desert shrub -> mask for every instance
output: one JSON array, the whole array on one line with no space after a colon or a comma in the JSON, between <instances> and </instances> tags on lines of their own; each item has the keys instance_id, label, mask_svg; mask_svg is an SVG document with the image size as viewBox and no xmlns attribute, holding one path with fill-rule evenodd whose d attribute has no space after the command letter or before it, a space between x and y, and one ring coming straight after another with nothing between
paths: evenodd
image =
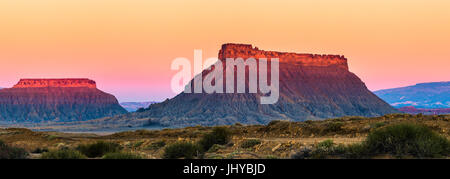
<instances>
[{"instance_id":1,"label":"desert shrub","mask_svg":"<svg viewBox=\"0 0 450 179\"><path fill-rule=\"evenodd\" d=\"M400 157L405 156L412 156L420 158L429 157L444 157L450 155L450 141L446 138L434 132L429 128L425 126L414 124L400 124L398 125L390 126L376 130L370 133L365 141L358 144L346 145L335 145L330 139L317 144L315 148L309 152L300 152L291 158L326 158L330 157L347 158L369 158L381 154L386 154Z\"/></svg>"},{"instance_id":2,"label":"desert shrub","mask_svg":"<svg viewBox=\"0 0 450 179\"><path fill-rule=\"evenodd\" d=\"M374 129L376 129L384 126L387 124L384 122L377 122L370 125L370 127Z\"/></svg>"},{"instance_id":3,"label":"desert shrub","mask_svg":"<svg viewBox=\"0 0 450 179\"><path fill-rule=\"evenodd\" d=\"M202 147L204 151L208 151L214 144L224 145L228 143L230 141L232 133L226 128L222 127L215 127L212 132L205 135L203 137L199 142L200 146Z\"/></svg>"},{"instance_id":4,"label":"desert shrub","mask_svg":"<svg viewBox=\"0 0 450 179\"><path fill-rule=\"evenodd\" d=\"M391 126L377 130L369 134L365 142L366 147L367 145L368 152L375 154L391 154L399 156L410 155L417 157L431 157L448 156L450 153L450 141L444 137L434 132L430 129L425 126L414 124L398 124L400 125Z\"/></svg>"},{"instance_id":5,"label":"desert shrub","mask_svg":"<svg viewBox=\"0 0 450 179\"><path fill-rule=\"evenodd\" d=\"M332 156L336 156L346 158L369 158L381 154L387 154L400 157L405 156L412 156L420 158L429 157L439 157L448 156L450 153L450 141L444 137L434 132L429 128L425 126L414 124L400 124L398 125L390 126L376 130L370 133L365 141L359 144L354 144L346 146L342 145L333 145L329 142L324 143L325 141L318 144L311 154L312 158L324 158Z\"/></svg>"},{"instance_id":6,"label":"desert shrub","mask_svg":"<svg viewBox=\"0 0 450 179\"><path fill-rule=\"evenodd\" d=\"M221 149L224 149L225 147L226 146L215 144L206 152L212 153L210 152L216 152Z\"/></svg>"},{"instance_id":7,"label":"desert shrub","mask_svg":"<svg viewBox=\"0 0 450 179\"><path fill-rule=\"evenodd\" d=\"M144 148L147 150L156 150L161 148L165 146L166 144L166 142L162 140L160 141L154 142L149 145L146 147Z\"/></svg>"},{"instance_id":8,"label":"desert shrub","mask_svg":"<svg viewBox=\"0 0 450 179\"><path fill-rule=\"evenodd\" d=\"M328 139L328 140L323 141L317 144L315 148L316 149L311 152L311 157L313 158L320 159L325 158L331 155L335 155L337 153L336 150L341 148L336 148L334 143L333 140Z\"/></svg>"},{"instance_id":9,"label":"desert shrub","mask_svg":"<svg viewBox=\"0 0 450 179\"><path fill-rule=\"evenodd\" d=\"M77 148L78 151L90 158L101 157L105 154L108 153L112 153L117 152L121 150L121 148L119 144L110 142L99 141L97 142L92 144L80 145Z\"/></svg>"},{"instance_id":10,"label":"desert shrub","mask_svg":"<svg viewBox=\"0 0 450 179\"><path fill-rule=\"evenodd\" d=\"M339 145L337 149L335 152L340 153L344 158L357 159L367 158L371 156L368 152L367 147L366 145L362 144L352 144L347 146Z\"/></svg>"},{"instance_id":11,"label":"desert shrub","mask_svg":"<svg viewBox=\"0 0 450 179\"><path fill-rule=\"evenodd\" d=\"M0 159L25 159L28 155L28 153L22 148L13 147L5 144L3 141L0 141Z\"/></svg>"},{"instance_id":12,"label":"desert shrub","mask_svg":"<svg viewBox=\"0 0 450 179\"><path fill-rule=\"evenodd\" d=\"M342 126L345 124L341 122L331 122L329 123L328 123L325 129L325 132L337 132L341 130L342 130Z\"/></svg>"},{"instance_id":13,"label":"desert shrub","mask_svg":"<svg viewBox=\"0 0 450 179\"><path fill-rule=\"evenodd\" d=\"M42 154L41 159L86 159L87 157L78 151L69 149L64 149L62 150L57 150L46 152Z\"/></svg>"},{"instance_id":14,"label":"desert shrub","mask_svg":"<svg viewBox=\"0 0 450 179\"><path fill-rule=\"evenodd\" d=\"M139 154L127 153L121 152L118 152L114 153L108 153L103 156L102 159L142 159L142 156L138 155Z\"/></svg>"},{"instance_id":15,"label":"desert shrub","mask_svg":"<svg viewBox=\"0 0 450 179\"><path fill-rule=\"evenodd\" d=\"M241 148L251 148L257 145L261 144L261 141L257 139L248 139L250 140L246 140L242 143L241 143L240 147L241 145Z\"/></svg>"},{"instance_id":16,"label":"desert shrub","mask_svg":"<svg viewBox=\"0 0 450 179\"><path fill-rule=\"evenodd\" d=\"M135 148L139 148L144 142L145 141L139 141L135 143L134 143L133 147Z\"/></svg>"},{"instance_id":17,"label":"desert shrub","mask_svg":"<svg viewBox=\"0 0 450 179\"><path fill-rule=\"evenodd\" d=\"M328 140L324 140L324 141L318 143L317 146L318 148L322 148L327 149L333 147L334 143L333 140L329 139Z\"/></svg>"},{"instance_id":18,"label":"desert shrub","mask_svg":"<svg viewBox=\"0 0 450 179\"><path fill-rule=\"evenodd\" d=\"M318 144L314 150L310 153L310 158L318 159L322 159L331 157L340 158L367 158L371 156L367 151L367 147L363 144L356 144L346 145L340 144L338 145L334 144L332 140L327 140Z\"/></svg>"},{"instance_id":19,"label":"desert shrub","mask_svg":"<svg viewBox=\"0 0 450 179\"><path fill-rule=\"evenodd\" d=\"M168 159L176 159L180 158L191 159L198 156L202 153L202 148L198 145L193 143L187 142L178 142L171 145L167 146L166 147L164 150L163 158Z\"/></svg>"},{"instance_id":20,"label":"desert shrub","mask_svg":"<svg viewBox=\"0 0 450 179\"><path fill-rule=\"evenodd\" d=\"M354 158L352 159L359 158L369 158L371 155L367 152L367 148L364 144L358 143L359 144L354 144L346 145L342 144L336 145L326 148L320 148L316 151L313 152L315 157L318 158L334 157L341 158Z\"/></svg>"}]
</instances>

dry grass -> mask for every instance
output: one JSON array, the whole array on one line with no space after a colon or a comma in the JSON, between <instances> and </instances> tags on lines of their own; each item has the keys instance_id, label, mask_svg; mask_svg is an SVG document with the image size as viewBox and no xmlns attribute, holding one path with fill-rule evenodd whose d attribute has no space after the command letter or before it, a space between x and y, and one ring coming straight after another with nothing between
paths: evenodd
<instances>
[{"instance_id":1,"label":"dry grass","mask_svg":"<svg viewBox=\"0 0 450 179\"><path fill-rule=\"evenodd\" d=\"M358 143L364 140L368 133L377 129L392 125L406 122L420 124L427 126L436 132L450 139L450 115L440 115L430 116L399 114L393 114L380 117L371 118L353 117L348 117L318 121L293 122L279 121L272 122L267 125L256 125L246 126L240 125L224 126L232 132L233 136L231 140L228 144L224 145L213 152L205 154L204 158L288 158L294 153L303 148L313 146L320 142L331 138L337 144L345 144L345 145ZM0 129L0 139L9 145L26 149L29 153L39 148L46 148L50 150L56 150L63 147L75 149L77 145L93 143L97 141L105 141L119 143L122 147L124 152L130 152L138 154L145 158L162 158L163 152L165 147L176 142L181 141L196 142L203 136L214 129L211 127L206 127L199 126L176 129L169 129L153 131L141 130L130 132L122 132L109 135L84 134L76 134L53 132L36 132L26 129L16 128ZM259 139L261 143L249 148L242 148L240 144L249 139ZM160 147L155 147L155 143L160 143L164 141L165 145ZM33 158L38 154L32 154Z\"/></svg>"}]
</instances>

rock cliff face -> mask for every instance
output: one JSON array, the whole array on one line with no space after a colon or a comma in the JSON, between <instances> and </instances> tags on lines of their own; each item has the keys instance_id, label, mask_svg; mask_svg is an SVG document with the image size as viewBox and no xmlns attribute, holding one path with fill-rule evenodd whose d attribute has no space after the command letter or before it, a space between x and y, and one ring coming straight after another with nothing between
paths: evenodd
<instances>
[{"instance_id":1,"label":"rock cliff face","mask_svg":"<svg viewBox=\"0 0 450 179\"><path fill-rule=\"evenodd\" d=\"M258 59L263 58L267 58L270 62L270 58L279 58L280 63L293 64L305 67L326 67L331 66L348 70L347 60L344 56L336 55L329 55L307 54L289 53L283 52L269 51L259 50L257 47L253 48L252 45L246 44L224 44L219 52L218 58L221 60L228 58L241 58L245 59L252 58ZM282 70L280 67L280 71Z\"/></svg>"},{"instance_id":2,"label":"rock cliff face","mask_svg":"<svg viewBox=\"0 0 450 179\"><path fill-rule=\"evenodd\" d=\"M265 124L273 120L284 120L299 121L329 118L344 116L378 116L398 112L367 89L364 83L354 74L348 71L347 58L337 55L322 55L287 53L260 50L249 45L235 44L224 44L219 52L219 58L225 65L224 58L241 58L246 59L250 57L259 58L279 58L279 99L277 103L268 105L260 103L260 94L245 93L241 94L236 93L210 94L182 93L171 99L161 103L151 105L147 111L139 113L128 114L117 118L150 118L151 123L159 123L163 125L174 126L209 125L218 125L233 124L237 122L247 124ZM206 70L203 75L211 72Z\"/></svg>"},{"instance_id":3,"label":"rock cliff face","mask_svg":"<svg viewBox=\"0 0 450 179\"><path fill-rule=\"evenodd\" d=\"M33 122L56 121L81 121L127 113L119 104L117 100L114 96L98 90L94 81L87 79L22 79L12 88L0 89L0 120L11 122Z\"/></svg>"}]
</instances>

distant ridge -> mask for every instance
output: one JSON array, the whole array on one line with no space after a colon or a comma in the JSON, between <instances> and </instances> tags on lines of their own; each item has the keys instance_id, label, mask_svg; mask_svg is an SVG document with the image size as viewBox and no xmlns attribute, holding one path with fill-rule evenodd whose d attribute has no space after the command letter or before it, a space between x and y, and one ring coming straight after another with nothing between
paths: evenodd
<instances>
[{"instance_id":1,"label":"distant ridge","mask_svg":"<svg viewBox=\"0 0 450 179\"><path fill-rule=\"evenodd\" d=\"M437 115L446 114L450 114L450 108L442 108L432 109L416 108L412 106L407 106L409 107L404 107L397 109L400 111L410 114L421 114L419 113L426 115Z\"/></svg>"},{"instance_id":2,"label":"distant ridge","mask_svg":"<svg viewBox=\"0 0 450 179\"><path fill-rule=\"evenodd\" d=\"M122 102L119 104L129 112L134 112L141 108L147 108L152 104L157 102Z\"/></svg>"},{"instance_id":3,"label":"distant ridge","mask_svg":"<svg viewBox=\"0 0 450 179\"><path fill-rule=\"evenodd\" d=\"M421 83L411 86L389 89L381 90L373 92L387 102L393 106L397 108L412 106L416 108L423 108L427 109L436 108L450 108L450 82L433 82L429 83Z\"/></svg>"}]
</instances>

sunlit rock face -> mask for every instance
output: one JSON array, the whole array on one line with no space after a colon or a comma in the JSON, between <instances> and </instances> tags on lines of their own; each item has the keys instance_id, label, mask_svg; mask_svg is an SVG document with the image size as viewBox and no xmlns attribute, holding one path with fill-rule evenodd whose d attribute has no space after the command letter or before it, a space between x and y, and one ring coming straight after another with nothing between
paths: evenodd
<instances>
[{"instance_id":1,"label":"sunlit rock face","mask_svg":"<svg viewBox=\"0 0 450 179\"><path fill-rule=\"evenodd\" d=\"M126 110L121 107L115 97L96 88L95 81L87 79L21 79L13 88L0 89L0 120L11 122L33 122L56 121L81 121L117 115L126 113Z\"/></svg>"},{"instance_id":2,"label":"sunlit rock face","mask_svg":"<svg viewBox=\"0 0 450 179\"><path fill-rule=\"evenodd\" d=\"M258 59L263 58L279 58L279 100L274 104L260 104L260 93L225 93L221 94L217 93L210 94L182 93L171 99L157 104L152 104L147 111L138 113L129 114L116 118L150 118L152 123L157 123L170 126L219 125L239 123L248 124L266 124L273 120L284 120L299 121L321 119L345 116L377 116L397 112L396 110L373 94L357 76L349 71L346 57L339 55L325 55L290 53L270 51L264 51L247 44L224 44L217 55L225 68L225 58L241 58L245 59L252 58ZM212 70L204 70L201 75L206 76ZM248 78L244 83L248 84Z\"/></svg>"},{"instance_id":3,"label":"sunlit rock face","mask_svg":"<svg viewBox=\"0 0 450 179\"><path fill-rule=\"evenodd\" d=\"M29 88L48 87L81 87L92 88L96 88L96 82L92 80L88 79L84 79L80 78L82 79L21 79L17 84L12 87L15 88Z\"/></svg>"}]
</instances>

